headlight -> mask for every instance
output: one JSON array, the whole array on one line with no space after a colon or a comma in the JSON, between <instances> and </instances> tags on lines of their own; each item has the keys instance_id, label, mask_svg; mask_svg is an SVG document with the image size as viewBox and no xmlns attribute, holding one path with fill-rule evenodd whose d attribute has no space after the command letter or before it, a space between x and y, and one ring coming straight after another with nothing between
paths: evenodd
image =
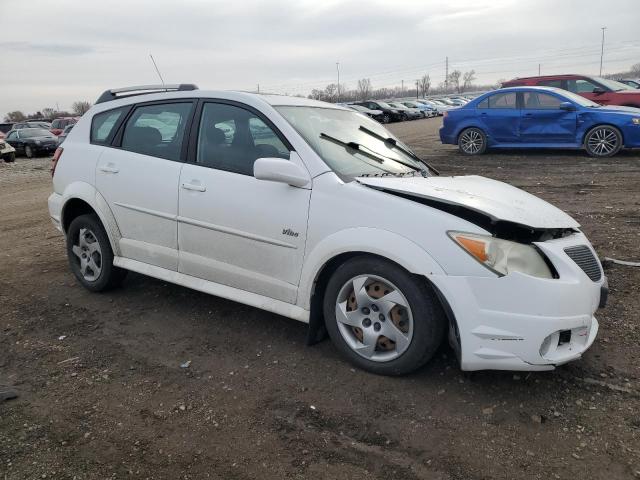
<instances>
[{"instance_id":1,"label":"headlight","mask_svg":"<svg viewBox=\"0 0 640 480\"><path fill-rule=\"evenodd\" d=\"M490 236L459 232L448 232L450 237L469 254L486 267L502 276L514 272L519 272L541 278L553 278L551 270L538 250L533 246L500 239Z\"/></svg>"},{"instance_id":2,"label":"headlight","mask_svg":"<svg viewBox=\"0 0 640 480\"><path fill-rule=\"evenodd\" d=\"M640 125L640 118L636 117L637 118L632 118L632 123L635 125Z\"/></svg>"}]
</instances>

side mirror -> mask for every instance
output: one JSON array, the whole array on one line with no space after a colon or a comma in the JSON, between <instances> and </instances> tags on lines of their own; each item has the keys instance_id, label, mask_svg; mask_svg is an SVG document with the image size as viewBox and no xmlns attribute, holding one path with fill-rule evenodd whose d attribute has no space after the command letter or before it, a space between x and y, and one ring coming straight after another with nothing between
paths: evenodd
<instances>
[{"instance_id":1,"label":"side mirror","mask_svg":"<svg viewBox=\"0 0 640 480\"><path fill-rule=\"evenodd\" d=\"M277 158L259 158L254 163L254 177L257 179L284 183L296 187L306 187L310 182L310 177L307 171L298 165L288 160Z\"/></svg>"},{"instance_id":2,"label":"side mirror","mask_svg":"<svg viewBox=\"0 0 640 480\"><path fill-rule=\"evenodd\" d=\"M598 95L606 93L606 92L603 88L599 87L595 87L592 92L593 93Z\"/></svg>"},{"instance_id":3,"label":"side mirror","mask_svg":"<svg viewBox=\"0 0 640 480\"><path fill-rule=\"evenodd\" d=\"M576 109L575 105L570 102L562 102L561 104L560 102L559 108L562 110L572 112L570 111L575 111Z\"/></svg>"}]
</instances>

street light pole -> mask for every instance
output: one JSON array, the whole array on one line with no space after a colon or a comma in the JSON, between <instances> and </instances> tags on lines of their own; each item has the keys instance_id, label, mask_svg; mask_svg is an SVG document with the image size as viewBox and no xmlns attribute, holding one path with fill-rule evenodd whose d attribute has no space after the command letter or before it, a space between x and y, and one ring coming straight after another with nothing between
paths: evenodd
<instances>
[{"instance_id":1,"label":"street light pole","mask_svg":"<svg viewBox=\"0 0 640 480\"><path fill-rule=\"evenodd\" d=\"M602 76L603 62L604 47L605 39L605 31L608 27L601 27L602 33L601 53L600 64L600 71L599 75Z\"/></svg>"},{"instance_id":2,"label":"street light pole","mask_svg":"<svg viewBox=\"0 0 640 480\"><path fill-rule=\"evenodd\" d=\"M337 100L339 103L340 97L340 77L339 62L336 62L337 74Z\"/></svg>"}]
</instances>

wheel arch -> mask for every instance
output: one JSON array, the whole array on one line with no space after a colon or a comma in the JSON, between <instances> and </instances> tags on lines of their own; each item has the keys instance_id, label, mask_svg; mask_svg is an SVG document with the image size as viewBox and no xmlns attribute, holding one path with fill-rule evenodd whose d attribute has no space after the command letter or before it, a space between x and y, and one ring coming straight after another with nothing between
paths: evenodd
<instances>
[{"instance_id":1,"label":"wheel arch","mask_svg":"<svg viewBox=\"0 0 640 480\"><path fill-rule=\"evenodd\" d=\"M487 139L487 143L489 138L487 132L483 127L479 125L474 122L468 124L466 124L460 127L456 133L455 137L456 141L456 146L459 142L460 137L464 131L471 128L475 128L481 130Z\"/></svg>"},{"instance_id":2,"label":"wheel arch","mask_svg":"<svg viewBox=\"0 0 640 480\"><path fill-rule=\"evenodd\" d=\"M625 141L623 132L620 126L614 124L609 122L599 122L586 129L582 137L581 145L585 145L587 135L593 130L598 127L607 126L616 129L620 135L621 139L622 146L624 146L624 141Z\"/></svg>"}]
</instances>

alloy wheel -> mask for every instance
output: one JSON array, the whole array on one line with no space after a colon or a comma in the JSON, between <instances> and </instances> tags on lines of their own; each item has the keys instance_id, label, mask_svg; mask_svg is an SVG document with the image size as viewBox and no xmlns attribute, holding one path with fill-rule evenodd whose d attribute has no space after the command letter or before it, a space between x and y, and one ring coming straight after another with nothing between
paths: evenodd
<instances>
[{"instance_id":1,"label":"alloy wheel","mask_svg":"<svg viewBox=\"0 0 640 480\"><path fill-rule=\"evenodd\" d=\"M80 272L83 278L88 281L92 282L98 279L102 270L102 252L99 241L93 232L87 228L81 228L79 232L77 245L73 245L72 250L77 259Z\"/></svg>"},{"instance_id":2,"label":"alloy wheel","mask_svg":"<svg viewBox=\"0 0 640 480\"><path fill-rule=\"evenodd\" d=\"M606 127L594 129L589 136L587 140L587 143L589 150L598 156L607 156L613 154L619 147L619 138L615 131Z\"/></svg>"},{"instance_id":3,"label":"alloy wheel","mask_svg":"<svg viewBox=\"0 0 640 480\"><path fill-rule=\"evenodd\" d=\"M460 148L467 154L472 155L476 154L481 151L484 141L482 134L478 130L471 129L464 131L460 139Z\"/></svg>"},{"instance_id":4,"label":"alloy wheel","mask_svg":"<svg viewBox=\"0 0 640 480\"><path fill-rule=\"evenodd\" d=\"M386 362L396 359L406 351L410 345L413 336L414 322L411 308L407 299L397 287L384 278L373 275L359 275L346 282L339 291L335 307L338 330L349 347L359 355L371 361Z\"/></svg>"}]
</instances>

